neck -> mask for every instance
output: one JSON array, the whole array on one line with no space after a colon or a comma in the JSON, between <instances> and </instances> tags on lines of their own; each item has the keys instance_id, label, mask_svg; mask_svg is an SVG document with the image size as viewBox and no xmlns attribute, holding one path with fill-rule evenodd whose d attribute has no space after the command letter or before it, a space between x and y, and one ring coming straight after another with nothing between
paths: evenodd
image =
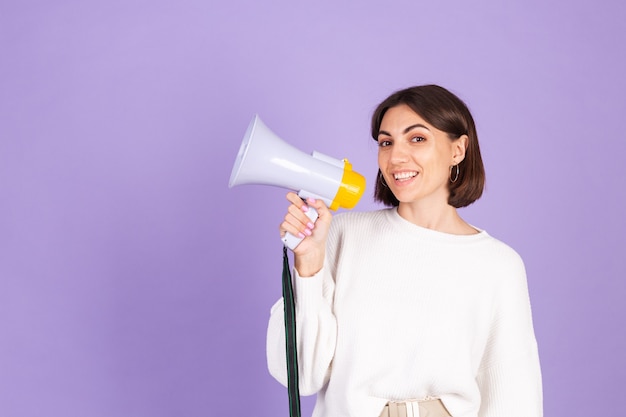
<instances>
[{"instance_id":1,"label":"neck","mask_svg":"<svg viewBox=\"0 0 626 417\"><path fill-rule=\"evenodd\" d=\"M404 203L400 202L398 209L398 214L406 220L421 227L445 233L460 235L476 234L478 231L463 220L459 215L455 207L448 204L431 205L416 203Z\"/></svg>"}]
</instances>

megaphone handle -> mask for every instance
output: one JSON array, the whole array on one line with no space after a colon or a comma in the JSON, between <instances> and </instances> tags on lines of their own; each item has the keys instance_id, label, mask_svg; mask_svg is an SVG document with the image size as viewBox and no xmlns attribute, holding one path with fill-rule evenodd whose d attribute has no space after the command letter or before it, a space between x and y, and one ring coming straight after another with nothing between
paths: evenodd
<instances>
[{"instance_id":1,"label":"megaphone handle","mask_svg":"<svg viewBox=\"0 0 626 417\"><path fill-rule=\"evenodd\" d=\"M292 250L296 248L303 239L288 233L286 233L282 240L285 246ZM305 213L314 224L317 219L318 214L315 208L310 205Z\"/></svg>"}]
</instances>

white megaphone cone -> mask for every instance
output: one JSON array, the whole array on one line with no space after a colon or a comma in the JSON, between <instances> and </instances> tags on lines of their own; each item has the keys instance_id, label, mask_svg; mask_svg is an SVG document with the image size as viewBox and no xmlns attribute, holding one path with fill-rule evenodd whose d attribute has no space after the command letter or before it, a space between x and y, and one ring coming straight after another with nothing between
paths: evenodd
<instances>
[{"instance_id":1,"label":"white megaphone cone","mask_svg":"<svg viewBox=\"0 0 626 417\"><path fill-rule=\"evenodd\" d=\"M265 125L257 115L253 119L249 125L241 145L230 176L229 187L245 184L258 184L276 186L298 191L298 195L304 199L310 197L323 200L330 209L336 210L340 207L351 209L357 204L365 189L365 178L360 174L352 170L352 166L346 159L338 160L317 152L309 155L284 142ZM283 241L288 248L293 249L303 240L287 233ZM317 212L311 207L307 214L314 222L317 218Z\"/></svg>"}]
</instances>

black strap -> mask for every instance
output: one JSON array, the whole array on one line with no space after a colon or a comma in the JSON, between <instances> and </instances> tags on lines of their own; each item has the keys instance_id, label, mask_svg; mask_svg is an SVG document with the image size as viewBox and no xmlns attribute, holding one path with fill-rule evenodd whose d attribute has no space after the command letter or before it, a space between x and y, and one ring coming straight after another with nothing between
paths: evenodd
<instances>
[{"instance_id":1,"label":"black strap","mask_svg":"<svg viewBox=\"0 0 626 417\"><path fill-rule=\"evenodd\" d=\"M291 274L288 256L287 247L283 247L283 262L282 283L284 306L284 313L286 349L286 355L288 378L289 412L290 417L300 417L301 415L298 379L298 367L297 354L296 331L295 303L293 291Z\"/></svg>"}]
</instances>

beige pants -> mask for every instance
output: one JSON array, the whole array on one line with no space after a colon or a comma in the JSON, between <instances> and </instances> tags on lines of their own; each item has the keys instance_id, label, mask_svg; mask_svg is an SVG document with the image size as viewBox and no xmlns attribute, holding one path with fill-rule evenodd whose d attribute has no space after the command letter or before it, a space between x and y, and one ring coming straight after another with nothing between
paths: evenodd
<instances>
[{"instance_id":1,"label":"beige pants","mask_svg":"<svg viewBox=\"0 0 626 417\"><path fill-rule=\"evenodd\" d=\"M433 400L402 402L390 402L386 404L379 417L451 417L442 402L438 398Z\"/></svg>"}]
</instances>

